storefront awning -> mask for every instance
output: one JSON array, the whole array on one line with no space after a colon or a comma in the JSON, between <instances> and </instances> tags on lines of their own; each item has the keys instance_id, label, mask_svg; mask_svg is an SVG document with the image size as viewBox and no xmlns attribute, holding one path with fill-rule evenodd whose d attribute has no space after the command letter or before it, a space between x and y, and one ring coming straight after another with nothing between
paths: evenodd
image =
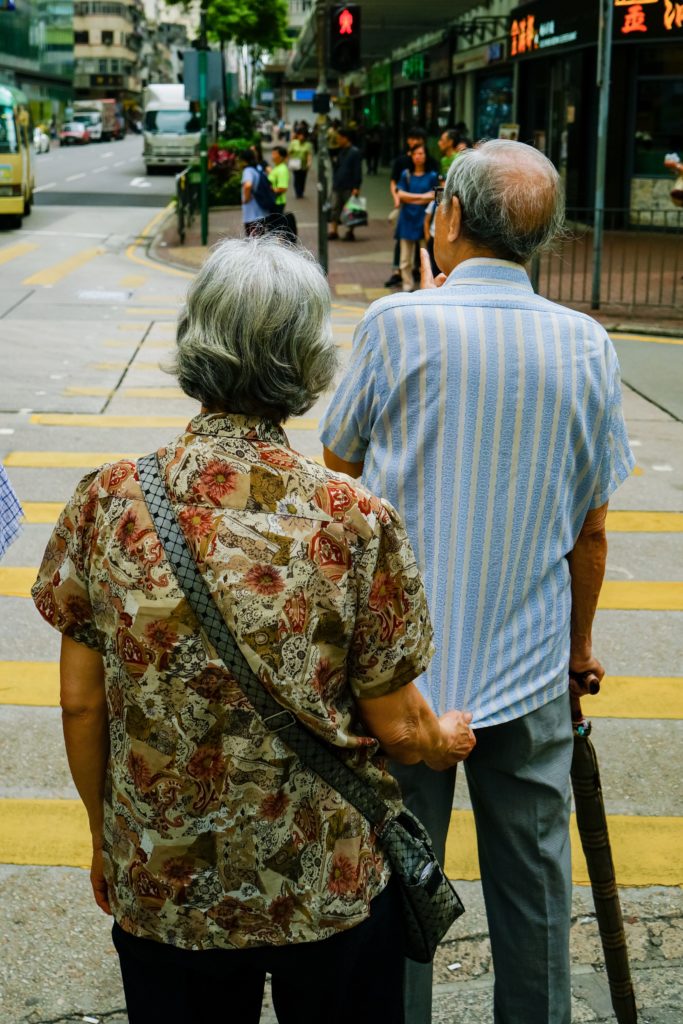
<instances>
[{"instance_id":1,"label":"storefront awning","mask_svg":"<svg viewBox=\"0 0 683 1024\"><path fill-rule=\"evenodd\" d=\"M394 50L404 47L429 33L445 29L456 20L482 4L480 0L450 0L446 12L440 4L426 4L421 6L413 0L362 0L362 26L361 41L363 65L367 66L378 60L389 58ZM289 63L290 71L312 73L316 66L316 49L315 44L316 14L315 5L294 46Z\"/></svg>"}]
</instances>

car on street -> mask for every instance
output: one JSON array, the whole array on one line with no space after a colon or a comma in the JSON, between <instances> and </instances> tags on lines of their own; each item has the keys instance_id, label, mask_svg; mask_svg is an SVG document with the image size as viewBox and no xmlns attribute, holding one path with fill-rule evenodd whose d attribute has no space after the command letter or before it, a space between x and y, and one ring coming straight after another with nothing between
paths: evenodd
<instances>
[{"instance_id":1,"label":"car on street","mask_svg":"<svg viewBox=\"0 0 683 1024\"><path fill-rule=\"evenodd\" d=\"M72 121L64 124L59 134L60 146L89 143L91 138L87 127L83 123Z\"/></svg>"}]
</instances>

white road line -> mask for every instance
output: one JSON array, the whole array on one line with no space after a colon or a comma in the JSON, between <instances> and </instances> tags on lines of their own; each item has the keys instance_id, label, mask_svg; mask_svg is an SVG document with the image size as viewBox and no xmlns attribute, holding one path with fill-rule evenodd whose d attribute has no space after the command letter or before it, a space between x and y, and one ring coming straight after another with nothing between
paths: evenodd
<instances>
[{"instance_id":1,"label":"white road line","mask_svg":"<svg viewBox=\"0 0 683 1024\"><path fill-rule=\"evenodd\" d=\"M48 183L34 188L34 192L38 192L56 187L56 182L51 182L53 183Z\"/></svg>"},{"instance_id":2,"label":"white road line","mask_svg":"<svg viewBox=\"0 0 683 1024\"><path fill-rule=\"evenodd\" d=\"M96 174L105 172L106 168L105 167L101 167L96 169L91 173Z\"/></svg>"},{"instance_id":3,"label":"white road line","mask_svg":"<svg viewBox=\"0 0 683 1024\"><path fill-rule=\"evenodd\" d=\"M85 177L85 172L81 172L74 175L68 176L65 180L68 182L74 181Z\"/></svg>"},{"instance_id":4,"label":"white road line","mask_svg":"<svg viewBox=\"0 0 683 1024\"><path fill-rule=\"evenodd\" d=\"M111 151L101 154L102 159L103 158L109 158L113 156L113 151Z\"/></svg>"},{"instance_id":5,"label":"white road line","mask_svg":"<svg viewBox=\"0 0 683 1024\"><path fill-rule=\"evenodd\" d=\"M124 166L125 162L126 161L121 161L117 162L112 166L116 167L120 167Z\"/></svg>"}]
</instances>

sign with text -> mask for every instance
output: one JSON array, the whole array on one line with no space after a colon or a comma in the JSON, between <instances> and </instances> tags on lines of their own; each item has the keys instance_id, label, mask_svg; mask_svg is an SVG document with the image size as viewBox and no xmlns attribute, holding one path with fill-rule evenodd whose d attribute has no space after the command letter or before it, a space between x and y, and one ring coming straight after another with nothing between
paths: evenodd
<instances>
[{"instance_id":1,"label":"sign with text","mask_svg":"<svg viewBox=\"0 0 683 1024\"><path fill-rule=\"evenodd\" d=\"M683 37L683 3L676 0L641 0L637 4L631 0L614 0L614 38L648 38L652 36L660 37L680 33Z\"/></svg>"}]
</instances>

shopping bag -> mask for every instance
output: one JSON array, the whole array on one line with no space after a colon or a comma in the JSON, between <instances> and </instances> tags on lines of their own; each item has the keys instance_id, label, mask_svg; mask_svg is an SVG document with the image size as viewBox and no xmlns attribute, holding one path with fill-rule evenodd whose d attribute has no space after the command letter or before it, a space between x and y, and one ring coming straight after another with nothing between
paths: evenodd
<instances>
[{"instance_id":1,"label":"shopping bag","mask_svg":"<svg viewBox=\"0 0 683 1024\"><path fill-rule=\"evenodd\" d=\"M367 226L368 221L367 208L367 203L365 197L351 196L343 207L341 214L341 224L347 228L353 228L363 226Z\"/></svg>"}]
</instances>

